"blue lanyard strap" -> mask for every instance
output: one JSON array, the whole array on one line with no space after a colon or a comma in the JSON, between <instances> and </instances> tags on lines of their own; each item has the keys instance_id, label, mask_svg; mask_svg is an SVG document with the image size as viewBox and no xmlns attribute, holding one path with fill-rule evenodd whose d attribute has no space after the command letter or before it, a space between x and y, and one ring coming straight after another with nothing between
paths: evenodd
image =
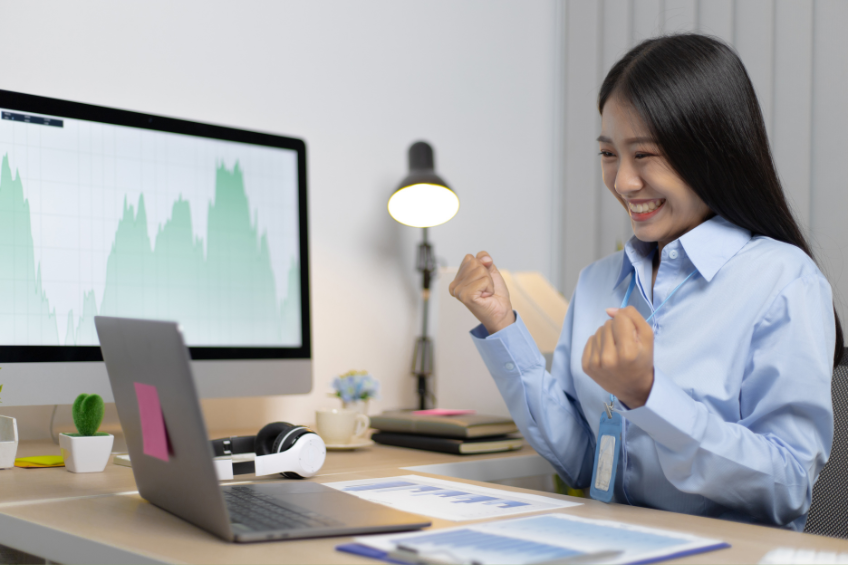
<instances>
[{"instance_id":1,"label":"blue lanyard strap","mask_svg":"<svg viewBox=\"0 0 848 565\"><path fill-rule=\"evenodd\" d=\"M667 297L653 312L646 320L646 322L651 320L654 316L677 291L683 284L697 272L697 270L693 270L682 282L677 285ZM630 282L620 308L624 308L628 305L630 297L635 287L636 281L636 273L634 268ZM605 409L608 416L611 420L613 406L616 400L614 395L610 393L610 400L608 404L605 403Z\"/></svg>"},{"instance_id":2,"label":"blue lanyard strap","mask_svg":"<svg viewBox=\"0 0 848 565\"><path fill-rule=\"evenodd\" d=\"M651 320L654 316L677 291L683 284L697 272L697 270L693 270L682 282L677 285L667 297L654 311L646 320L646 322ZM636 279L636 274L634 269L631 280L620 308L624 308L628 305L629 299L635 287Z\"/></svg>"}]
</instances>

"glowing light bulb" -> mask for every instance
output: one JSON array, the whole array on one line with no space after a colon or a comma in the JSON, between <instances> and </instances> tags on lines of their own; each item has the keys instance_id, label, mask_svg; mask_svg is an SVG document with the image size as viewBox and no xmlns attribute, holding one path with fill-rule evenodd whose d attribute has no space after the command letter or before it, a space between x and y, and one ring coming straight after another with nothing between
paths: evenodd
<instances>
[{"instance_id":1,"label":"glowing light bulb","mask_svg":"<svg viewBox=\"0 0 848 565\"><path fill-rule=\"evenodd\" d=\"M456 194L447 187L435 184L423 183L418 183L398 189L390 198L388 204L388 211L395 220L403 224L413 227L431 227L445 223L455 216L459 209L459 200Z\"/></svg>"}]
</instances>

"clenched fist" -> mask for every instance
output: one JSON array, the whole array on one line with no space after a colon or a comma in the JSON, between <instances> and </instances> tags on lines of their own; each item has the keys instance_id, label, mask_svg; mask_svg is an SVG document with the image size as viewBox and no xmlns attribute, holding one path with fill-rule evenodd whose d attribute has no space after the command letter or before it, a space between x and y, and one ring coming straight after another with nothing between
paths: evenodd
<instances>
[{"instance_id":1,"label":"clenched fist","mask_svg":"<svg viewBox=\"0 0 848 565\"><path fill-rule=\"evenodd\" d=\"M454 281L449 286L450 294L460 300L486 328L490 335L515 322L515 317L505 282L487 251L480 251L476 257L469 254L464 257Z\"/></svg>"},{"instance_id":2,"label":"clenched fist","mask_svg":"<svg viewBox=\"0 0 848 565\"><path fill-rule=\"evenodd\" d=\"M634 307L630 306L621 309L609 308L606 313L612 317L589 339L583 352L582 363L583 370L605 390L617 396L619 400L631 409L641 407L646 403L652 388L654 378L653 345L654 334L651 327Z\"/></svg>"}]
</instances>

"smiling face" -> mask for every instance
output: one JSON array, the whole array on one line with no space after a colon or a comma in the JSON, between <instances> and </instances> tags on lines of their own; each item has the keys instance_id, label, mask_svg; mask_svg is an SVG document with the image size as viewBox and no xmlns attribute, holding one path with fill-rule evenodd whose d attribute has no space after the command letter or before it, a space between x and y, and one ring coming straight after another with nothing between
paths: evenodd
<instances>
[{"instance_id":1,"label":"smiling face","mask_svg":"<svg viewBox=\"0 0 848 565\"><path fill-rule=\"evenodd\" d=\"M606 186L628 211L634 233L639 240L647 242L658 242L660 248L689 231L713 215L712 211L669 165L638 114L628 105L621 102L618 97L612 95L603 108L601 135L599 139L603 179Z\"/></svg>"}]
</instances>

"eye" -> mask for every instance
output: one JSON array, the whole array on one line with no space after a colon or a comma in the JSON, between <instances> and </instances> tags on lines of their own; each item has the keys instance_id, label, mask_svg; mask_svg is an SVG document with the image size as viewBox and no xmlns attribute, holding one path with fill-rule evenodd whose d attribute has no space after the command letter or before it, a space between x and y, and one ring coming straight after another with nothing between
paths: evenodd
<instances>
[{"instance_id":1,"label":"eye","mask_svg":"<svg viewBox=\"0 0 848 565\"><path fill-rule=\"evenodd\" d=\"M634 155L635 159L641 159L649 157L654 156L653 154L644 152L639 152Z\"/></svg>"},{"instance_id":2,"label":"eye","mask_svg":"<svg viewBox=\"0 0 848 565\"><path fill-rule=\"evenodd\" d=\"M606 158L611 157L615 157L615 156L612 152L604 150L599 151L599 155Z\"/></svg>"}]
</instances>

